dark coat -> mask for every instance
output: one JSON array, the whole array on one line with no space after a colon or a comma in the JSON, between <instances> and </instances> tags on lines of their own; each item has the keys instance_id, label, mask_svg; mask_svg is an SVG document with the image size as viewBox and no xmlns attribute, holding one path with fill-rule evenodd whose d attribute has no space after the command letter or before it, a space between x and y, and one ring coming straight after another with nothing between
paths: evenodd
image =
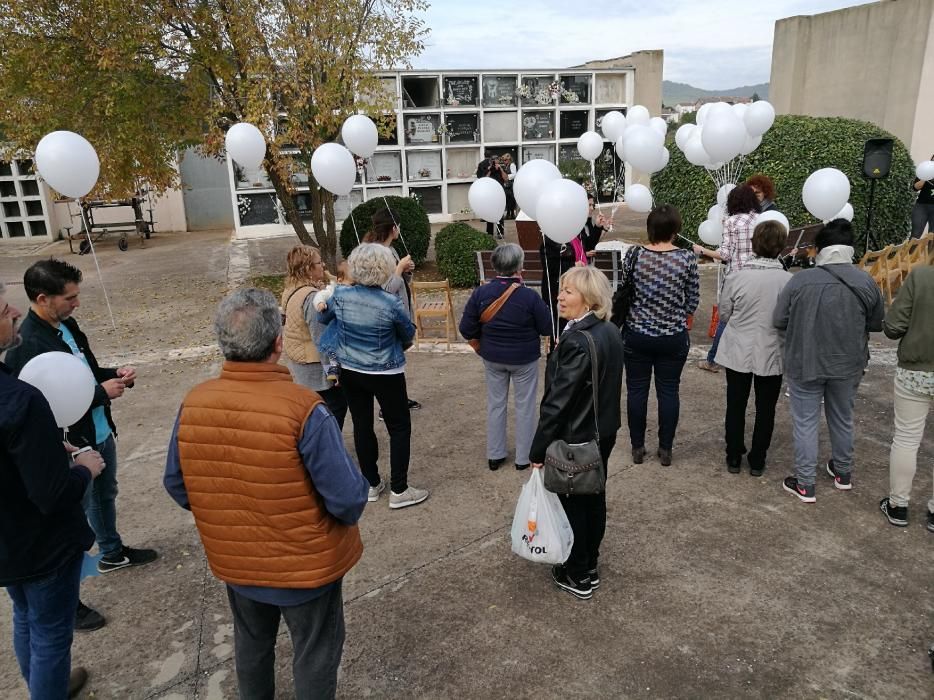
<instances>
[{"instance_id":1,"label":"dark coat","mask_svg":"<svg viewBox=\"0 0 934 700\"><path fill-rule=\"evenodd\" d=\"M38 389L13 377L10 369L0 362L0 587L47 576L93 545L94 537L82 507L82 499L91 479L91 473L84 467L71 467L61 441L61 435L47 401Z\"/></svg>"},{"instance_id":2,"label":"dark coat","mask_svg":"<svg viewBox=\"0 0 934 700\"><path fill-rule=\"evenodd\" d=\"M509 278L497 277L474 290L466 305L459 326L460 333L466 340L480 338L480 356L487 361L511 365L524 365L535 361L540 357L541 337L552 335L552 329L547 306L536 292L524 286L517 288L489 323L481 324L480 317L487 308L506 291L511 284L521 280L517 277Z\"/></svg>"},{"instance_id":3,"label":"dark coat","mask_svg":"<svg viewBox=\"0 0 934 700\"><path fill-rule=\"evenodd\" d=\"M563 334L555 350L549 357L546 372L546 388L541 404L539 421L530 452L530 458L533 463L542 463L549 444L558 438L570 443L583 443L595 438L595 432L590 348L586 338L580 331L588 331L593 337L598 359L598 389L597 424L601 440L615 436L621 424L620 405L623 369L623 342L618 329L608 322L601 321L591 314Z\"/></svg>"},{"instance_id":4,"label":"dark coat","mask_svg":"<svg viewBox=\"0 0 934 700\"><path fill-rule=\"evenodd\" d=\"M111 415L109 398L101 383L117 377L116 368L101 368L89 346L88 339L72 317L62 322L71 332L80 350L84 355L97 382L94 397L90 408L74 425L70 426L68 435L70 443L79 447L96 445L96 433L91 410L103 405L108 423L116 436L116 428ZM19 327L23 344L7 352L6 363L17 376L29 360L43 353L57 351L72 354L70 346L63 340L61 331L42 319L31 308Z\"/></svg>"}]
</instances>

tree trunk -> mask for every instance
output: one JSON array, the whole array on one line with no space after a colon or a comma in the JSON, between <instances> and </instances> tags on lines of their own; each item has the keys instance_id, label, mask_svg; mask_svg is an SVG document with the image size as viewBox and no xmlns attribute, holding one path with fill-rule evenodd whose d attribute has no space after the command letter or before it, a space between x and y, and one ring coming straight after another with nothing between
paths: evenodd
<instances>
[{"instance_id":1,"label":"tree trunk","mask_svg":"<svg viewBox=\"0 0 934 700\"><path fill-rule=\"evenodd\" d=\"M310 175L309 182L312 199L312 223L323 261L328 269L336 271L337 255L337 238L335 230L335 224L333 200L333 194L319 186L314 177Z\"/></svg>"},{"instance_id":2,"label":"tree trunk","mask_svg":"<svg viewBox=\"0 0 934 700\"><path fill-rule=\"evenodd\" d=\"M276 159L271 158L267 150L267 157L271 164L267 169L268 175L282 207L288 222L292 227L302 244L318 247L316 243L312 238L302 220L293 196L288 187L288 183L281 177Z\"/></svg>"}]
</instances>

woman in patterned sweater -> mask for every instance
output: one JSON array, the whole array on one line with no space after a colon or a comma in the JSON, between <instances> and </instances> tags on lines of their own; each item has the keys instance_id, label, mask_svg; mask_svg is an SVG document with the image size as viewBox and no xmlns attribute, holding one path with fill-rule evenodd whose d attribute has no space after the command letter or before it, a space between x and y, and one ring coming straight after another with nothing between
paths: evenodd
<instances>
[{"instance_id":1,"label":"woman in patterned sweater","mask_svg":"<svg viewBox=\"0 0 934 700\"><path fill-rule=\"evenodd\" d=\"M635 246L628 251L623 266L623 287L631 269L633 278L631 302L626 319L617 319L622 325L625 353L628 422L634 463L639 464L644 460L648 397L653 371L658 404L658 456L663 467L671 464L672 448L680 411L679 387L681 374L688 355L690 340L687 328L687 316L695 311L699 302L699 281L696 257L691 251L680 249L673 242L682 229L682 218L676 207L666 204L655 208L647 217L648 246Z\"/></svg>"}]
</instances>

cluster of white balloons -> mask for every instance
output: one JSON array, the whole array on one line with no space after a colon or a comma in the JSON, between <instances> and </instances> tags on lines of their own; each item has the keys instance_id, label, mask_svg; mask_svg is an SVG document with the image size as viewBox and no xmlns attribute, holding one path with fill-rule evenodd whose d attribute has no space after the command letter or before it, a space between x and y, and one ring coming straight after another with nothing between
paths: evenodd
<instances>
[{"instance_id":1,"label":"cluster of white balloons","mask_svg":"<svg viewBox=\"0 0 934 700\"><path fill-rule=\"evenodd\" d=\"M734 158L752 153L760 144L763 136L774 123L776 110L766 101L758 101L750 104L738 103L733 105L723 102L706 103L697 111L696 124L683 124L676 132L676 143L690 163L713 170L719 169Z\"/></svg>"},{"instance_id":2,"label":"cluster of white balloons","mask_svg":"<svg viewBox=\"0 0 934 700\"><path fill-rule=\"evenodd\" d=\"M667 132L667 123L660 117L651 117L647 108L641 105L634 105L625 116L617 111L611 111L604 116L601 125L605 137L614 143L617 156L622 160L629 163L635 170L648 174L652 174L661 170L669 163L670 153L664 145Z\"/></svg>"}]
</instances>

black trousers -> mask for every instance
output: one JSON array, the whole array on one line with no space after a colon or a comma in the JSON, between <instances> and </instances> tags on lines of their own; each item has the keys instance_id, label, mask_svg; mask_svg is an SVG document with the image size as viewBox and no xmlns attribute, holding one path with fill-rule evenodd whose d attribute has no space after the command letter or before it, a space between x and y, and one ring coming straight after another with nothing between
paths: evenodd
<instances>
[{"instance_id":1,"label":"black trousers","mask_svg":"<svg viewBox=\"0 0 934 700\"><path fill-rule=\"evenodd\" d=\"M295 697L301 700L329 700L336 696L337 677L345 635L342 595L342 582L338 581L331 590L305 604L283 607L257 602L238 593L228 586L227 592L234 623L235 662L240 698L246 700L273 700L275 696L275 645L281 618L285 619L293 646L293 673Z\"/></svg>"},{"instance_id":2,"label":"black trousers","mask_svg":"<svg viewBox=\"0 0 934 700\"><path fill-rule=\"evenodd\" d=\"M336 386L325 390L320 390L317 392L325 402L328 408L335 417L342 431L344 424L348 408L347 399L341 386Z\"/></svg>"},{"instance_id":3,"label":"black trousers","mask_svg":"<svg viewBox=\"0 0 934 700\"><path fill-rule=\"evenodd\" d=\"M381 409L390 440L390 486L393 492L402 494L408 487L407 478L410 456L411 423L406 384L404 373L385 375L374 375L357 372L344 367L341 372L341 381L353 422L354 445L361 471L371 486L378 486L380 482L378 463L379 451L377 438L374 431L374 397Z\"/></svg>"},{"instance_id":4,"label":"black trousers","mask_svg":"<svg viewBox=\"0 0 934 700\"><path fill-rule=\"evenodd\" d=\"M660 448L672 449L680 414L680 379L690 346L690 339L687 331L669 336L650 336L626 330L624 334L624 352L627 399L627 417L632 448L644 447L647 420L649 392L653 374L658 407L658 442Z\"/></svg>"},{"instance_id":5,"label":"black trousers","mask_svg":"<svg viewBox=\"0 0 934 700\"><path fill-rule=\"evenodd\" d=\"M505 214L496 225L487 221L486 230L487 234L493 237L494 233L499 234L504 234L504 224Z\"/></svg>"},{"instance_id":6,"label":"black trousers","mask_svg":"<svg viewBox=\"0 0 934 700\"><path fill-rule=\"evenodd\" d=\"M746 409L751 388L755 387L755 419L751 449L748 458L750 465L755 468L764 467L774 428L775 410L782 386L782 375L760 376L749 373L742 373L726 368L727 386L727 405L725 423L726 454L729 459L737 459L747 452L745 441L745 421Z\"/></svg>"},{"instance_id":7,"label":"black trousers","mask_svg":"<svg viewBox=\"0 0 934 700\"><path fill-rule=\"evenodd\" d=\"M573 496L559 496L574 534L574 541L570 555L564 565L568 574L575 580L579 580L597 567L599 556L599 549L605 533L607 512L606 503L606 492L600 494ZM616 441L616 435L600 439L600 450L605 468Z\"/></svg>"}]
</instances>

